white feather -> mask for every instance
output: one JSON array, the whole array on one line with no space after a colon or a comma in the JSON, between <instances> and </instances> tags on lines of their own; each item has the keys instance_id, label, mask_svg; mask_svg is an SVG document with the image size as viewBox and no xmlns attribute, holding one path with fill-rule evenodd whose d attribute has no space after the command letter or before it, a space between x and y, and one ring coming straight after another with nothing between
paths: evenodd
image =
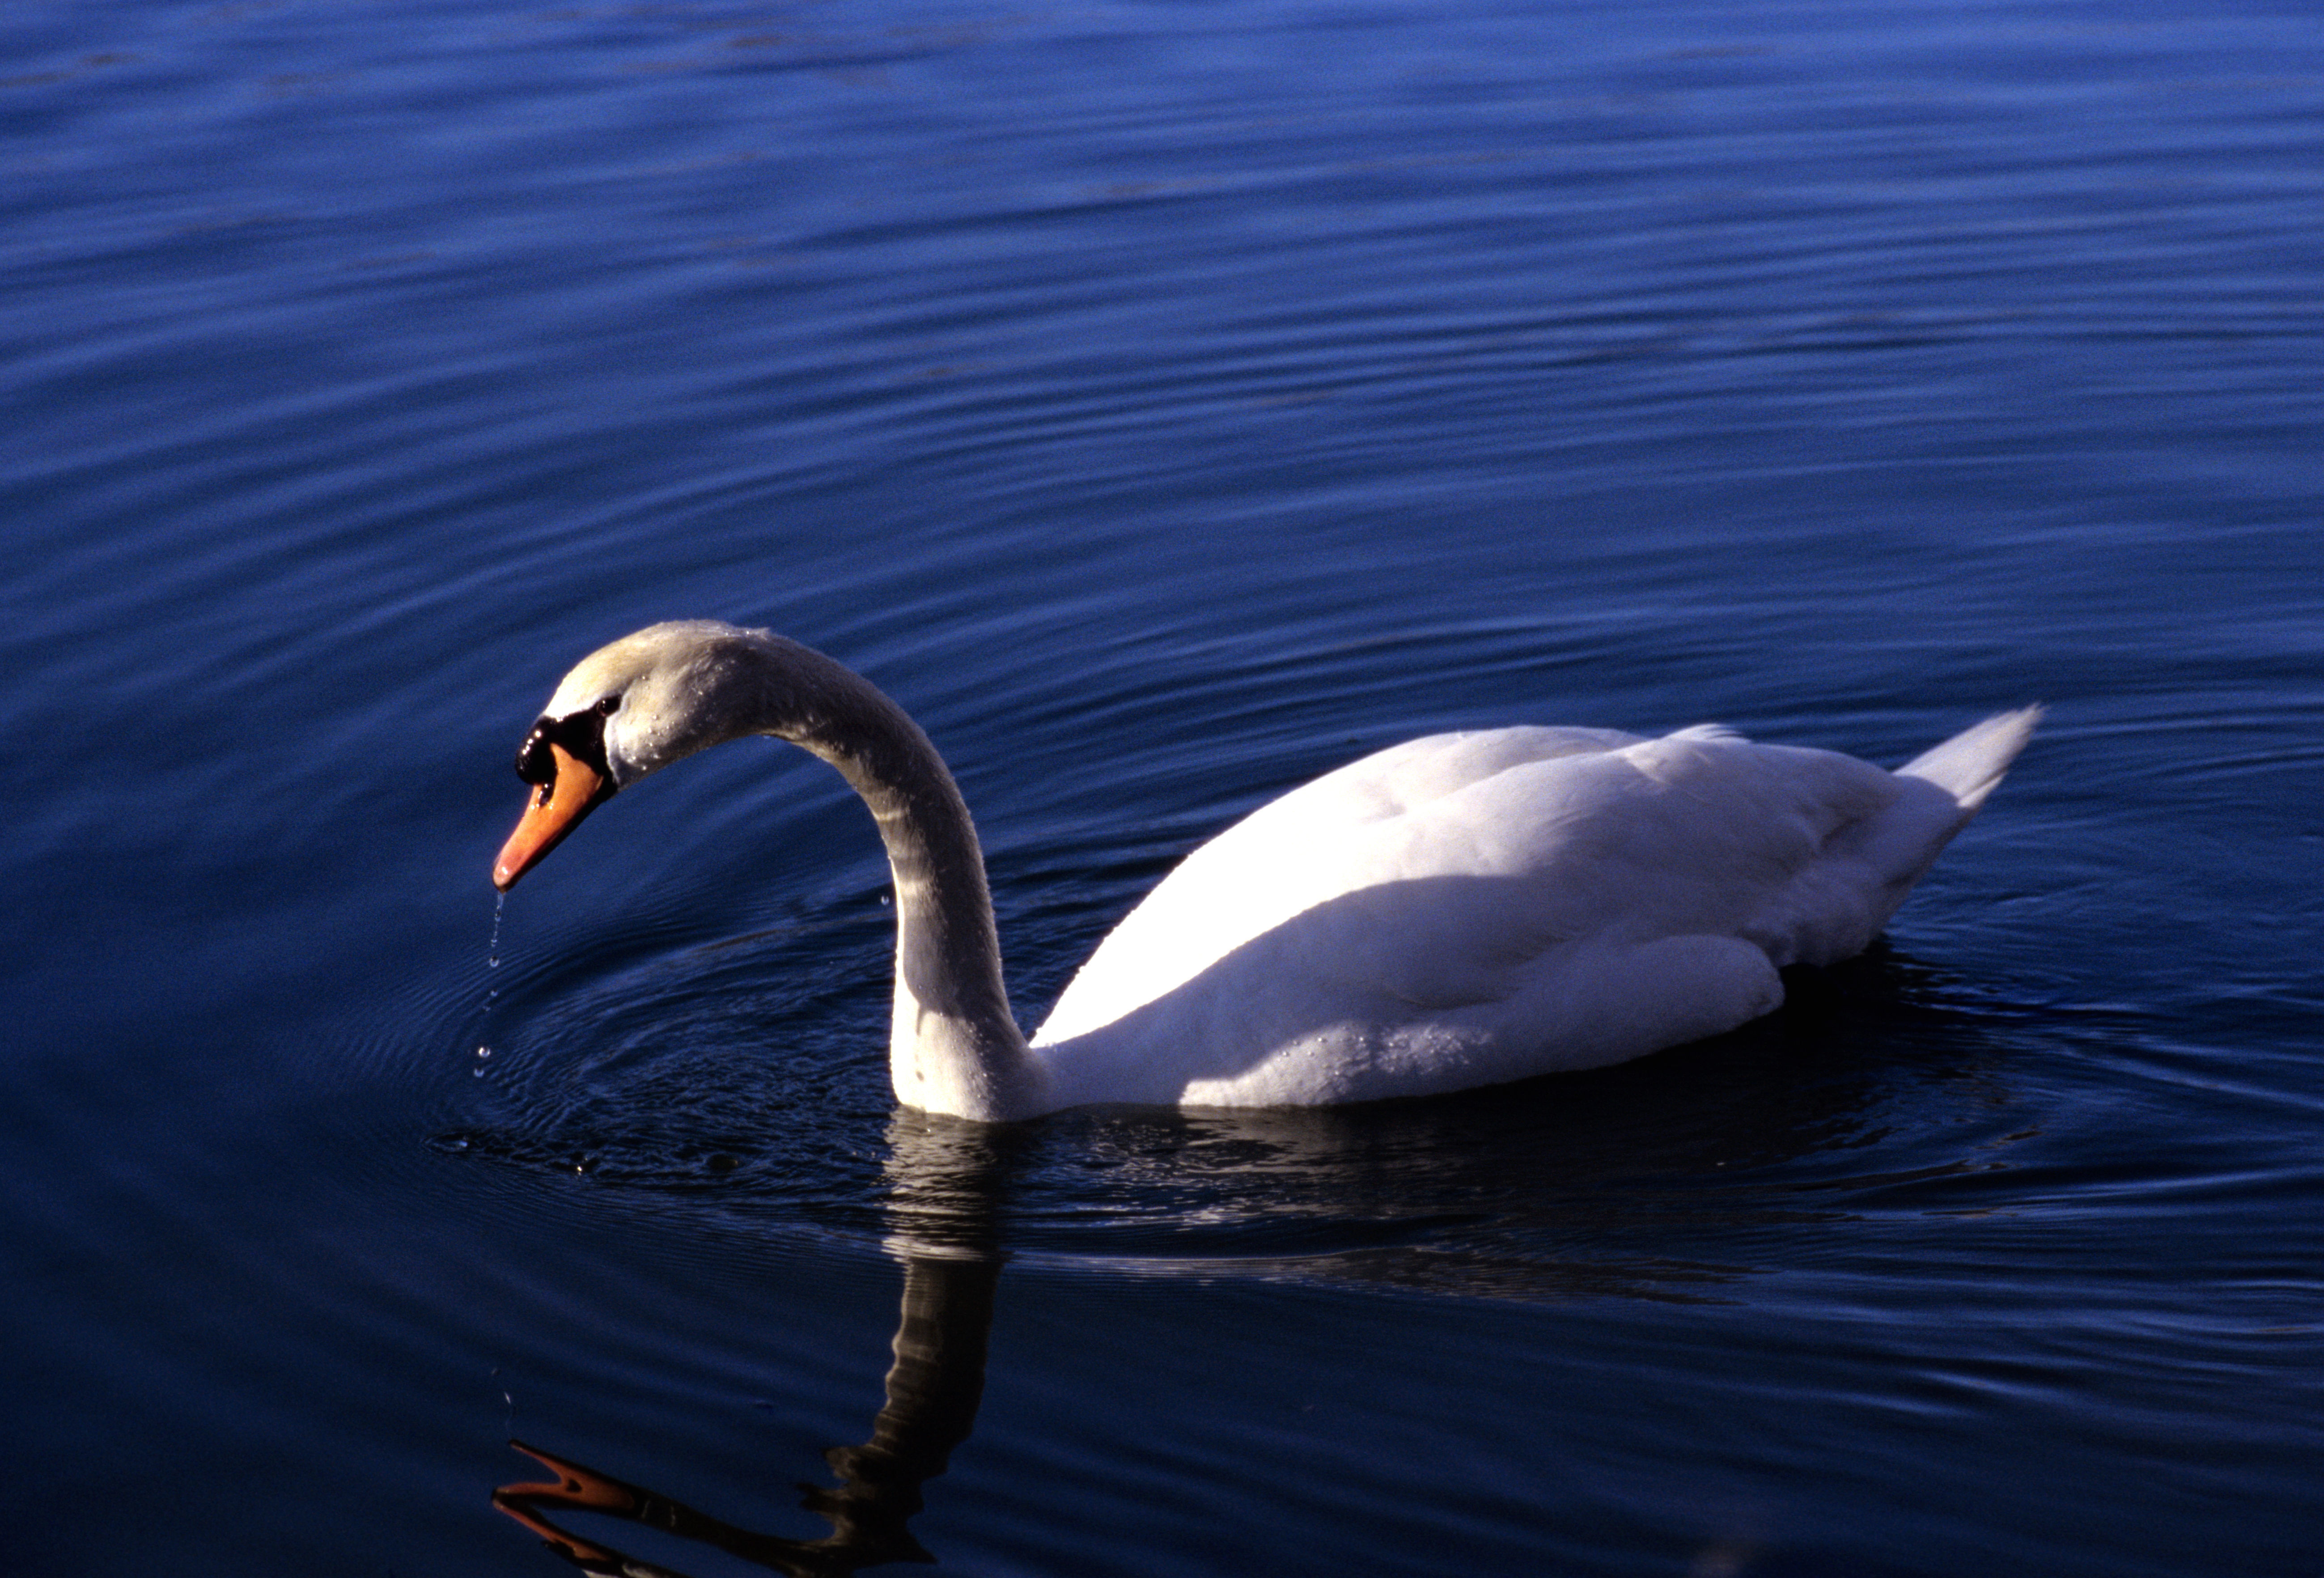
<instances>
[{"instance_id":1,"label":"white feather","mask_svg":"<svg viewBox=\"0 0 2324 1578\"><path fill-rule=\"evenodd\" d=\"M1653 739L1595 729L1519 728L1416 739L1335 771L1262 807L1193 853L1111 934L1074 977L1031 1042L1056 1078L1060 1104L1111 1100L1229 1105L1300 1104L1425 1094L1618 1061L1734 1028L1781 1004L1780 965L1831 963L1864 948L2022 748L2039 713L2030 708L1978 724L1895 774L1831 752L1757 744L1709 725Z\"/></svg>"}]
</instances>

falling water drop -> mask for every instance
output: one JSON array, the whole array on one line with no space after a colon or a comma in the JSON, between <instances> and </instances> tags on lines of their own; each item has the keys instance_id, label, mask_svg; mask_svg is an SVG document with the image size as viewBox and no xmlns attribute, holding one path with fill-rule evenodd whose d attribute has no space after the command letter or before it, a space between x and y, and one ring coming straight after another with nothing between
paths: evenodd
<instances>
[{"instance_id":1,"label":"falling water drop","mask_svg":"<svg viewBox=\"0 0 2324 1578\"><path fill-rule=\"evenodd\" d=\"M496 894L494 913L488 946L487 971L496 972L500 966L499 943L506 900L505 891ZM488 989L485 1001L487 1009L497 993L497 985Z\"/></svg>"},{"instance_id":2,"label":"falling water drop","mask_svg":"<svg viewBox=\"0 0 2324 1578\"><path fill-rule=\"evenodd\" d=\"M505 906L505 892L496 893L494 912L488 946L487 972L497 972L501 963L499 946L502 925ZM499 990L496 983L487 988L479 1014L478 1028L480 1036L487 1029ZM473 1075L481 1079L485 1074L484 1062L492 1057L492 1046L480 1039L475 1048Z\"/></svg>"}]
</instances>

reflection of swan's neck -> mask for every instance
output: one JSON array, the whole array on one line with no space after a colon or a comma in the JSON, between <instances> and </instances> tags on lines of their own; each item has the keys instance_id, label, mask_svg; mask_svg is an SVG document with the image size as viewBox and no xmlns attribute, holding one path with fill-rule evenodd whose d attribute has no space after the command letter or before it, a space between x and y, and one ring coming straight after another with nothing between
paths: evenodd
<instances>
[{"instance_id":1,"label":"reflection of swan's neck","mask_svg":"<svg viewBox=\"0 0 2324 1578\"><path fill-rule=\"evenodd\" d=\"M801 1505L830 1520L831 1535L810 1541L752 1532L705 1516L682 1502L535 1447L511 1443L553 1472L549 1481L506 1485L494 1492L493 1504L590 1573L654 1572L613 1547L558 1527L552 1515L578 1510L644 1524L797 1578L840 1578L867 1565L934 1560L911 1534L908 1522L923 1507L923 1483L945 1472L951 1453L969 1437L981 1398L1002 1255L997 1246L997 1195L1024 1130L969 1123L907 1109L890 1121L889 1175L896 1234L889 1242L904 1264L903 1295L884 1402L867 1441L824 1453L841 1484L807 1490Z\"/></svg>"},{"instance_id":2,"label":"reflection of swan's neck","mask_svg":"<svg viewBox=\"0 0 2324 1578\"><path fill-rule=\"evenodd\" d=\"M922 1483L944 1472L951 1452L968 1437L981 1398L1000 1260L989 1257L937 1255L908 1260L902 1312L884 1406L865 1444L826 1451L825 1460L844 1481L833 1489L808 1489L801 1505L830 1520L834 1532L822 1539L802 1540L751 1531L706 1516L683 1502L539 1448L511 1442L552 1472L552 1481L506 1485L493 1492L493 1504L589 1573L658 1573L609 1545L558 1527L551 1515L578 1510L645 1525L795 1577L850 1574L862 1566L935 1560L910 1534L909 1519L922 1509Z\"/></svg>"},{"instance_id":3,"label":"reflection of swan's neck","mask_svg":"<svg viewBox=\"0 0 2324 1578\"><path fill-rule=\"evenodd\" d=\"M866 680L810 650L775 637L757 674L729 671L720 683L745 685L757 693L741 697L761 720L757 729L786 738L832 762L873 812L893 873L898 936L890 1050L892 1075L899 1099L917 1108L988 1121L1026 1116L1046 1109L1046 1078L1007 1007L993 913L980 848L964 800L933 744L908 715Z\"/></svg>"},{"instance_id":4,"label":"reflection of swan's neck","mask_svg":"<svg viewBox=\"0 0 2324 1578\"><path fill-rule=\"evenodd\" d=\"M892 1347L896 1357L886 1381L887 1399L865 1444L826 1451L825 1460L844 1482L837 1490L812 1491L804 1504L832 1521L832 1544L881 1559L933 1560L911 1540L905 1524L922 1509L920 1485L944 1472L951 1453L970 1434L981 1398L1000 1262L996 1260L916 1257L906 1261L901 1317Z\"/></svg>"}]
</instances>

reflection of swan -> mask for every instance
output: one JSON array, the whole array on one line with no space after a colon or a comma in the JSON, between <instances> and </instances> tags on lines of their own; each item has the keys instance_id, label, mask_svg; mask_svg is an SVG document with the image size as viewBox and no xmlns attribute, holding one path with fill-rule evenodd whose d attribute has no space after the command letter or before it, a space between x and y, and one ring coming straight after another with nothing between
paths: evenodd
<instances>
[{"instance_id":1,"label":"reflection of swan","mask_svg":"<svg viewBox=\"0 0 2324 1578\"><path fill-rule=\"evenodd\" d=\"M934 1561L909 1533L908 1521L922 1509L921 1483L945 1471L950 1452L968 1436L983 1386L985 1349L1000 1264L998 1260L934 1255L909 1257L886 1399L869 1441L824 1454L843 1483L833 1489L808 1488L801 1504L832 1524L829 1536L807 1541L752 1531L702 1514L682 1502L521 1442L511 1444L551 1470L554 1481L508 1485L493 1492L493 1503L586 1571L608 1574L676 1573L636 1560L616 1547L558 1526L550 1513L588 1512L646 1525L798 1578L840 1574L893 1561Z\"/></svg>"},{"instance_id":2,"label":"reflection of swan","mask_svg":"<svg viewBox=\"0 0 2324 1578\"><path fill-rule=\"evenodd\" d=\"M493 1503L585 1571L610 1575L681 1577L553 1522L551 1514L590 1513L647 1526L797 1578L832 1578L885 1563L934 1561L909 1532L908 1521L922 1509L921 1485L945 1472L951 1453L968 1438L982 1394L989 1335L1002 1257L997 1249L992 1194L1007 1174L1009 1157L983 1138L991 1132L914 1114L890 1122L890 1248L904 1262L904 1285L885 1401L867 1442L826 1451L825 1460L842 1482L830 1490L807 1487L801 1504L831 1523L831 1534L810 1541L757 1532L700 1513L682 1502L521 1442L511 1444L551 1471L552 1481L506 1485L493 1493Z\"/></svg>"},{"instance_id":3,"label":"reflection of swan","mask_svg":"<svg viewBox=\"0 0 2324 1578\"><path fill-rule=\"evenodd\" d=\"M1658 740L1588 728L1517 728L1417 739L1340 769L1265 807L1193 854L1103 942L1029 1047L1008 1010L981 851L960 793L927 736L888 697L837 662L770 633L696 621L654 626L592 653L562 681L519 755L519 773L539 791L497 860L493 881L507 889L615 790L696 751L751 734L785 737L832 762L869 804L885 841L894 876L899 933L890 1056L895 1091L907 1106L997 1121L1106 1101L1231 1106L1314 1104L1441 1092L1622 1060L1731 1029L1780 1003L1779 965L1830 963L1859 952L1992 789L2032 732L2039 709L2001 715L1936 747L1894 774L1831 752L1756 745L1719 729L1694 727Z\"/></svg>"}]
</instances>

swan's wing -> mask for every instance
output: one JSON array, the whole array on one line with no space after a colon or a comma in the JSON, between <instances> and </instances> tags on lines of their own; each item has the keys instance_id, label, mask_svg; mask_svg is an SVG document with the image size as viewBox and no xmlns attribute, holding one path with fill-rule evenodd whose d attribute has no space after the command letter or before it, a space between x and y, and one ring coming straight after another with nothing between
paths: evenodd
<instances>
[{"instance_id":1,"label":"swan's wing","mask_svg":"<svg viewBox=\"0 0 2324 1578\"><path fill-rule=\"evenodd\" d=\"M1461 847L1492 812L1464 808L1477 789L1527 766L1602 755L1641 742L1639 735L1586 729L1516 728L1421 738L1382 751L1309 782L1256 810L1189 854L1106 938L1069 984L1033 1041L1038 1045L1059 1041L1100 1027L1200 974L1227 955L1303 914L1346 895L1388 883L1476 867L1476 854Z\"/></svg>"},{"instance_id":2,"label":"swan's wing","mask_svg":"<svg viewBox=\"0 0 2324 1578\"><path fill-rule=\"evenodd\" d=\"M1515 761L1360 827L1341 826L1303 849L1277 851L1305 877L1304 903L1277 929L1305 941L1297 970L1314 983L1382 991L1423 1010L1445 1010L1525 996L1555 976L1577 992L1571 958L1588 949L1637 948L1679 937L1731 938L1755 946L1773 965L1831 960L1861 951L1968 813L1942 789L1831 752L1757 745L1720 730L1701 729L1595 750ZM1192 920L1193 885L1166 913Z\"/></svg>"},{"instance_id":3,"label":"swan's wing","mask_svg":"<svg viewBox=\"0 0 2324 1578\"><path fill-rule=\"evenodd\" d=\"M1859 952L1974 807L1948 785L1819 750L1757 745L1714 727L1651 740L1597 731L1516 730L1419 740L1351 765L1265 807L1197 851L1110 936L1071 984L1037 1038L1062 1084L1091 1089L1084 1097L1231 1104L1340 1101L1447 1089L1619 1060L1735 1027L1780 1003L1779 964L1827 962ZM1982 786L1999 772L1983 769L1957 776Z\"/></svg>"}]
</instances>

